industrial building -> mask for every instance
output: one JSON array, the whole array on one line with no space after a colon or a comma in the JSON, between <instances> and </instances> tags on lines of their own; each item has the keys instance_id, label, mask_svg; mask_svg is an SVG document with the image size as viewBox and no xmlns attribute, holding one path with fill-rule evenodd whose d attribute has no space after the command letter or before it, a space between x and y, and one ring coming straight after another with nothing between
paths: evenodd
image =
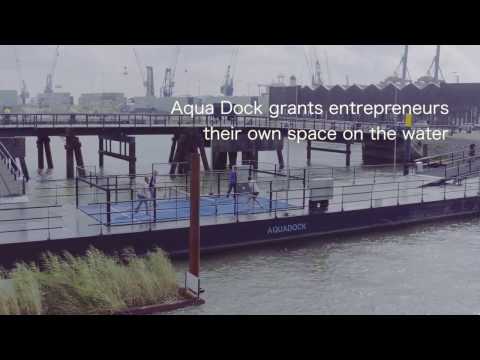
<instances>
[{"instance_id":1,"label":"industrial building","mask_svg":"<svg viewBox=\"0 0 480 360\"><path fill-rule=\"evenodd\" d=\"M58 93L60 92L53 92L49 93L45 92L37 95L36 100L36 104L41 111L48 112L56 112L54 113L62 112L66 112L71 111L72 106L74 105L74 101L73 97L70 93L66 92Z\"/></svg>"},{"instance_id":2,"label":"industrial building","mask_svg":"<svg viewBox=\"0 0 480 360\"><path fill-rule=\"evenodd\" d=\"M175 102L179 101L180 105L183 106L189 104L194 104L194 98L189 96L179 97L163 97L145 96L140 97L134 97L129 99L128 111L135 112L156 112L161 113L170 114L171 111Z\"/></svg>"},{"instance_id":3,"label":"industrial building","mask_svg":"<svg viewBox=\"0 0 480 360\"><path fill-rule=\"evenodd\" d=\"M210 96L206 95L208 96L201 96L195 97L196 103L201 104L212 104L219 103L222 101L229 101L233 104L242 104L240 105L253 104L254 102L258 102L259 98L258 96L231 96L227 97L223 96Z\"/></svg>"},{"instance_id":4,"label":"industrial building","mask_svg":"<svg viewBox=\"0 0 480 360\"><path fill-rule=\"evenodd\" d=\"M260 97L256 96L233 96L229 97L223 96L214 96L207 95L203 96L188 96L166 97L149 97L145 96L141 97L134 97L130 99L128 110L132 112L156 112L170 114L175 102L178 101L181 107L188 104L190 105L197 104L199 105L204 104L212 104L219 103L222 101L227 100L235 104L242 104L240 105L251 104L258 102L268 104L268 96L266 95Z\"/></svg>"},{"instance_id":5,"label":"industrial building","mask_svg":"<svg viewBox=\"0 0 480 360\"><path fill-rule=\"evenodd\" d=\"M78 107L80 112L118 112L123 111L126 105L127 100L124 93L118 93L111 92L107 93L85 93L80 95L78 102Z\"/></svg>"},{"instance_id":6,"label":"industrial building","mask_svg":"<svg viewBox=\"0 0 480 360\"><path fill-rule=\"evenodd\" d=\"M347 104L352 102L359 104L447 104L449 108L449 115L430 117L432 116L419 117L415 120L429 121L431 123L441 124L446 123L459 126L469 125L480 126L480 83L447 83L443 82L438 84L430 83L426 85L419 85L411 82L403 87L392 83L384 86L373 84L367 86L358 85L346 86L336 85L332 87L320 85L314 91L309 87L294 86L276 87L270 87L269 98L270 104L306 104L310 102L314 104L321 104L325 110L332 104ZM366 115L361 115L354 118L360 121L373 121L373 117ZM339 120L353 120L347 116L339 116ZM379 120L390 121L389 116Z\"/></svg>"},{"instance_id":7,"label":"industrial building","mask_svg":"<svg viewBox=\"0 0 480 360\"><path fill-rule=\"evenodd\" d=\"M20 101L17 90L0 90L0 109L3 113L6 110L14 111L18 111L20 107Z\"/></svg>"}]
</instances>

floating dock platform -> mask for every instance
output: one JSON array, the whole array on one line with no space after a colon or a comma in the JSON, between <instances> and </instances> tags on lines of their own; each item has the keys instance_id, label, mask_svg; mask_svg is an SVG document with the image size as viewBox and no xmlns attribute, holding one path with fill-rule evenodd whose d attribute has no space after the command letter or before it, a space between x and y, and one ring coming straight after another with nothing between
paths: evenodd
<instances>
[{"instance_id":1,"label":"floating dock platform","mask_svg":"<svg viewBox=\"0 0 480 360\"><path fill-rule=\"evenodd\" d=\"M320 168L294 168L279 170L260 165L257 170L250 168L249 173L255 180L260 193L253 201L248 193L226 196L228 184L227 174L222 172L207 172L202 175L201 222L201 253L303 238L313 238L320 240L322 236L391 227L454 217L476 215L480 214L479 177L468 177L455 184L427 185L437 182L438 178L417 174L402 176L382 167ZM154 195L149 202L148 212L143 206L136 212L139 201L136 194L143 188L143 175L100 175L91 169L85 170L73 180L46 181L32 180L28 185L27 200L0 203L0 263L7 267L17 261L36 261L45 251L81 253L92 246L109 253L130 247L140 253L159 246L173 257L188 254L189 209L188 192L188 175L157 175ZM311 184L318 178L334 180L327 206L312 208Z\"/></svg>"}]
</instances>

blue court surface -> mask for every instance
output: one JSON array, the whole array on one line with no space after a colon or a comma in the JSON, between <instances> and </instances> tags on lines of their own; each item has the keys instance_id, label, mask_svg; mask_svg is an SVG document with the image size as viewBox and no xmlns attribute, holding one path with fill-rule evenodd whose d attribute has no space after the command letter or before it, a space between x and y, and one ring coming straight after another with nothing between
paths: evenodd
<instances>
[{"instance_id":1,"label":"blue court surface","mask_svg":"<svg viewBox=\"0 0 480 360\"><path fill-rule=\"evenodd\" d=\"M248 198L244 196L240 196L236 202L233 197L228 197L222 196L202 197L200 203L200 216L209 216L224 215L265 213L289 209L289 205L286 201L276 200L271 201L267 198L257 197L255 202L248 202ZM153 221L153 201L149 202L148 214L143 203L141 207L137 213L136 209L140 202L139 200L131 202L111 202L111 225L120 225ZM188 199L159 200L156 200L156 216L157 222L167 221L184 220L189 218L190 214L190 204ZM99 222L107 223L107 205L104 203L98 204L79 205L79 209Z\"/></svg>"}]
</instances>

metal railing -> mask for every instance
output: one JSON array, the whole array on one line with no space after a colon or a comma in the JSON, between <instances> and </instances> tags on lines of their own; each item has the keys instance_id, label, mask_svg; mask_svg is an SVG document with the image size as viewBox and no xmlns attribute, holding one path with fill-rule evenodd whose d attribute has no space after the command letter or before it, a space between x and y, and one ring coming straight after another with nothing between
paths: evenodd
<instances>
[{"instance_id":1,"label":"metal railing","mask_svg":"<svg viewBox=\"0 0 480 360\"><path fill-rule=\"evenodd\" d=\"M0 160L5 166L7 170L13 178L15 182L20 181L22 188L22 194L25 194L26 191L25 186L25 179L23 173L17 165L14 157L10 153L3 143L0 141ZM5 179L0 175L4 184L4 185L10 195L12 191L9 186L9 180Z\"/></svg>"},{"instance_id":2,"label":"metal railing","mask_svg":"<svg viewBox=\"0 0 480 360\"><path fill-rule=\"evenodd\" d=\"M444 160L443 162L437 166L433 167L428 167L424 168L419 172L420 174L431 175L435 176L440 177L439 181L442 182L452 180L456 180L460 178L468 177L476 173L480 170L480 154L475 156L467 156Z\"/></svg>"},{"instance_id":3,"label":"metal railing","mask_svg":"<svg viewBox=\"0 0 480 360\"><path fill-rule=\"evenodd\" d=\"M368 131L373 127L379 127L383 129L392 129L393 123L389 122L368 122L322 119L311 117L294 117L286 116L275 118L269 116L225 115L220 116L210 115L199 115L195 116L145 113L104 113L100 114L84 113L17 113L15 114L0 114L0 128L41 128L45 127L54 128L58 127L85 128L119 128L126 127L143 128L166 127L229 127L234 126L238 128L268 128L311 129L358 130ZM452 127L447 125L434 125L418 124L415 128L438 128L446 129Z\"/></svg>"},{"instance_id":4,"label":"metal railing","mask_svg":"<svg viewBox=\"0 0 480 360\"><path fill-rule=\"evenodd\" d=\"M42 231L47 231L47 239L51 239L51 230L63 229L63 216L61 214L62 205L42 205L38 206L34 205L24 206L19 206L16 203L14 207L0 207L0 234L7 234ZM60 209L60 211L52 214L54 209Z\"/></svg>"},{"instance_id":5,"label":"metal railing","mask_svg":"<svg viewBox=\"0 0 480 360\"><path fill-rule=\"evenodd\" d=\"M385 181L329 187L307 187L303 184L294 188L288 185L280 186L271 181L259 186L261 190L259 197L264 202L255 208L255 201L252 208L247 204L250 194L235 192L232 201L226 202L223 197L216 195L204 195L200 196L201 206L201 217L219 216L226 217L228 221L240 221L240 216L252 214L258 215L262 214L277 217L281 214L299 210L301 215L307 210L310 200L318 200L318 195L310 196L311 191L333 191L333 195L328 198L328 206L325 212L339 212L390 206L396 206L479 196L480 186L480 178L466 178L463 182L456 185L444 185L434 188L426 188L427 180ZM88 206L95 206L95 210L86 214L95 218L100 225L111 226L121 226L139 224L150 224L164 222L175 222L189 219L189 211L190 206L188 196L178 196L172 197L169 193L179 194L179 190L188 191L188 186L175 186L162 189L156 187L153 199L146 199L146 207L145 216L139 218L135 215L138 211L139 201L134 199L116 202L109 201L103 202L89 203ZM116 220L112 222L112 216L117 216Z\"/></svg>"},{"instance_id":6,"label":"metal railing","mask_svg":"<svg viewBox=\"0 0 480 360\"><path fill-rule=\"evenodd\" d=\"M475 156L473 152L473 156L469 147L462 148L464 149L455 151L443 153L435 155L428 156L416 159L415 162L422 162L426 166L439 165L444 165L453 162L457 160L463 160Z\"/></svg>"},{"instance_id":7,"label":"metal railing","mask_svg":"<svg viewBox=\"0 0 480 360\"><path fill-rule=\"evenodd\" d=\"M286 187L296 183L308 185L311 179L322 177L326 177L341 180L353 184L371 181L375 183L382 180L394 178L402 172L392 173L388 165L357 166L347 167L311 167L305 168L295 167L279 170L274 163L268 164L262 163L262 168L255 169L252 165L248 169L248 173L259 185L268 184L272 181L275 185L282 184ZM127 194L127 198L133 200L135 192L144 187L144 177L151 177L153 173L139 173L135 175L115 174L96 174L92 171L85 171L85 176L76 175L91 188L96 187L103 192L110 191L113 198L117 201L122 198L122 193ZM228 190L228 172L221 170L219 171L210 171L203 173L200 184L203 193L220 195ZM190 171L183 174L156 174L155 187L160 188L179 186L189 187L190 181Z\"/></svg>"},{"instance_id":8,"label":"metal railing","mask_svg":"<svg viewBox=\"0 0 480 360\"><path fill-rule=\"evenodd\" d=\"M23 174L19 167L17 166L15 158L10 154L8 150L2 142L0 142L0 158L3 163L7 166L7 168L14 178L15 180L19 180L23 179Z\"/></svg>"}]
</instances>

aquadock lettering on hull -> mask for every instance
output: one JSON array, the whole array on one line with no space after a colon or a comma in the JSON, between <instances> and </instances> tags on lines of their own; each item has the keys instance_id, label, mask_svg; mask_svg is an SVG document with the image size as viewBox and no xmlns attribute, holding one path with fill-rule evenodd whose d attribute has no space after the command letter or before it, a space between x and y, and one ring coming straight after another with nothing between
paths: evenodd
<instances>
[{"instance_id":1,"label":"aquadock lettering on hull","mask_svg":"<svg viewBox=\"0 0 480 360\"><path fill-rule=\"evenodd\" d=\"M299 224L278 225L270 226L267 231L267 234L290 233L291 232L307 231L307 224L305 223L297 223Z\"/></svg>"}]
</instances>

